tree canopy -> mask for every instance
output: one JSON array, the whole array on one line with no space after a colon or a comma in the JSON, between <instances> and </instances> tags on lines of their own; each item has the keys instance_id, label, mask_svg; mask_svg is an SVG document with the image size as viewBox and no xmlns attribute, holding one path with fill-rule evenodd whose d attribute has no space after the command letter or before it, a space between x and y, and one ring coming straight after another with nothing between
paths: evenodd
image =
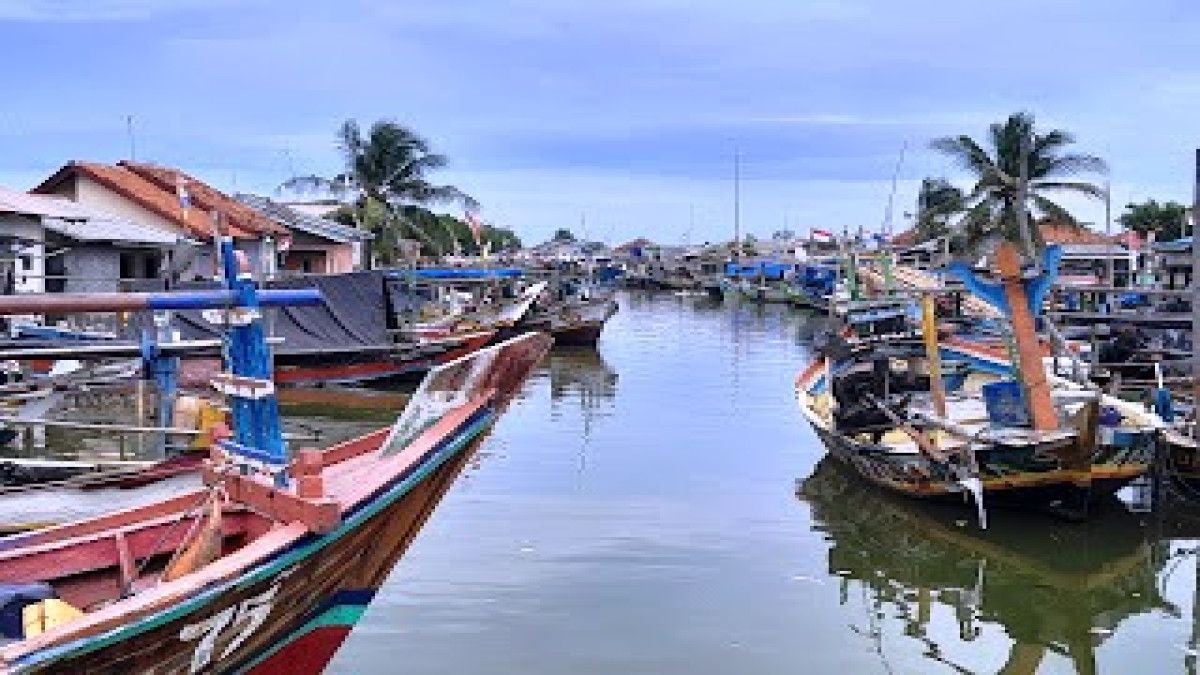
<instances>
[{"instance_id":1,"label":"tree canopy","mask_svg":"<svg viewBox=\"0 0 1200 675\"><path fill-rule=\"evenodd\" d=\"M951 234L951 218L962 213L964 209L965 197L963 192L943 178L924 178L921 184L918 196L918 210L915 217L914 231L916 244L940 238Z\"/></svg>"},{"instance_id":2,"label":"tree canopy","mask_svg":"<svg viewBox=\"0 0 1200 675\"><path fill-rule=\"evenodd\" d=\"M424 207L434 204L458 204L472 209L477 206L475 200L455 187L431 183L428 174L447 165L446 156L433 152L429 142L412 130L396 122L385 120L375 122L364 135L356 120L347 120L337 131L338 144L343 156L343 172L331 177L311 175L290 178L282 187L300 191L321 191L331 194L344 202L343 214L354 226L371 231L376 236L371 246L376 263L387 266L397 262L399 251L396 247L401 239L415 239L421 242L423 251L434 256L450 252L439 244L436 217Z\"/></svg>"},{"instance_id":3,"label":"tree canopy","mask_svg":"<svg viewBox=\"0 0 1200 675\"><path fill-rule=\"evenodd\" d=\"M1144 236L1153 231L1156 241L1173 241L1183 237L1187 223L1189 208L1172 200L1161 204L1152 199L1142 203L1131 203L1126 205L1125 210L1118 218L1118 222L1126 229L1135 231Z\"/></svg>"},{"instance_id":4,"label":"tree canopy","mask_svg":"<svg viewBox=\"0 0 1200 675\"><path fill-rule=\"evenodd\" d=\"M975 183L965 197L965 212L957 225L965 249L973 251L982 243L997 238L1011 241L1024 250L1026 256L1036 260L1044 243L1037 228L1031 224L1038 219L1045 219L1071 226L1079 226L1075 217L1050 197L1056 193L1074 193L1102 199L1106 190L1091 183L1073 179L1080 173L1103 173L1107 170L1104 161L1093 155L1068 152L1067 148L1075 142L1074 136L1067 131L1056 129L1040 133L1035 129L1035 117L1029 112L1012 113L1005 121L991 124L986 141L982 144L966 135L950 136L933 140L930 147L947 155L973 175Z\"/></svg>"},{"instance_id":5,"label":"tree canopy","mask_svg":"<svg viewBox=\"0 0 1200 675\"><path fill-rule=\"evenodd\" d=\"M554 233L551 241L560 242L573 242L577 241L575 236L568 228L559 228Z\"/></svg>"},{"instance_id":6,"label":"tree canopy","mask_svg":"<svg viewBox=\"0 0 1200 675\"><path fill-rule=\"evenodd\" d=\"M478 247L467 221L451 215L435 213L419 206L407 205L400 208L400 226L379 230L379 236L389 237L382 244L382 249L398 251L400 239L410 238L408 227L418 228L424 234L425 240L417 239L424 245L427 239L433 249L449 254L480 255L485 245L491 253L516 250L522 247L521 239L510 229L486 223L482 228ZM358 215L353 206L344 206L330 216L340 222L353 226ZM369 222L382 217L382 209L371 204L365 211Z\"/></svg>"}]
</instances>

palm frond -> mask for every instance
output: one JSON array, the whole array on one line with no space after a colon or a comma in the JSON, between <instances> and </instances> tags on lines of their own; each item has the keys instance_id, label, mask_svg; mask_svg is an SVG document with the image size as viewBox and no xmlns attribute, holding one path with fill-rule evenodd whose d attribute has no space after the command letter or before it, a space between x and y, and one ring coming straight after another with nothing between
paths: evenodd
<instances>
[{"instance_id":1,"label":"palm frond","mask_svg":"<svg viewBox=\"0 0 1200 675\"><path fill-rule=\"evenodd\" d=\"M329 194L339 198L345 194L347 186L339 181L315 175L290 177L278 187L282 190L290 190L299 194Z\"/></svg>"},{"instance_id":2,"label":"palm frond","mask_svg":"<svg viewBox=\"0 0 1200 675\"><path fill-rule=\"evenodd\" d=\"M987 154L973 139L965 135L960 135L935 139L930 144L930 148L947 155L956 161L963 168L980 177L986 176L995 171L995 165Z\"/></svg>"},{"instance_id":3,"label":"palm frond","mask_svg":"<svg viewBox=\"0 0 1200 675\"><path fill-rule=\"evenodd\" d=\"M1082 229L1082 225L1079 224L1072 214L1060 205L1044 196L1036 194L1031 194L1031 200L1034 205L1042 215L1045 220L1065 225L1073 228Z\"/></svg>"},{"instance_id":4,"label":"palm frond","mask_svg":"<svg viewBox=\"0 0 1200 675\"><path fill-rule=\"evenodd\" d=\"M1035 166L1035 171L1031 171L1031 177L1046 178L1075 175L1081 173L1093 173L1104 174L1108 172L1107 164L1099 157L1083 154L1070 154L1053 157L1043 157Z\"/></svg>"}]
</instances>

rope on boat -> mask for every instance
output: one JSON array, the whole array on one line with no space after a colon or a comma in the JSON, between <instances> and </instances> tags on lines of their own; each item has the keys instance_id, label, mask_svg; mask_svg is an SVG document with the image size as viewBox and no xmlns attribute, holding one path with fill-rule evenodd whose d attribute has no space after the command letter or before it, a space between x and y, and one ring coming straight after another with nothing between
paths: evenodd
<instances>
[{"instance_id":1,"label":"rope on boat","mask_svg":"<svg viewBox=\"0 0 1200 675\"><path fill-rule=\"evenodd\" d=\"M196 505L180 513L178 519L165 528L160 536L143 560L135 567L133 576L129 581L129 585L143 574L161 546L174 531L176 527L189 517L199 516L202 510L214 496L218 489L224 494L223 488L213 487L206 491ZM197 517L192 526L182 541L187 541L192 535L195 528L203 518ZM128 597L132 587L122 588L121 597ZM182 545L172 556L168 563L168 567L179 554Z\"/></svg>"}]
</instances>

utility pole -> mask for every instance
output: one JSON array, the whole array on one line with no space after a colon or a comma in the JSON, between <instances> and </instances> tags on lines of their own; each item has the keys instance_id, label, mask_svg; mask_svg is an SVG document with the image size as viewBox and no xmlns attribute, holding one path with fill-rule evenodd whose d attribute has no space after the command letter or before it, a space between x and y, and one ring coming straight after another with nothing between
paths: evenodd
<instances>
[{"instance_id":1,"label":"utility pole","mask_svg":"<svg viewBox=\"0 0 1200 675\"><path fill-rule=\"evenodd\" d=\"M1192 381L1193 385L1193 403L1200 402L1200 349L1197 344L1200 339L1200 314L1196 313L1200 305L1200 246L1193 235L1191 250L1192 256L1192 274L1190 278L1192 311L1192 332L1191 336L1193 355ZM1194 194L1192 211L1193 225L1193 232L1195 232L1195 225L1200 215L1200 148L1195 153ZM1200 435L1200 424L1195 424L1193 428L1193 436ZM1200 415L1200 407L1198 407L1196 415Z\"/></svg>"},{"instance_id":2,"label":"utility pole","mask_svg":"<svg viewBox=\"0 0 1200 675\"><path fill-rule=\"evenodd\" d=\"M734 245L734 258L735 262L740 262L741 257L740 236L740 151L735 148L734 167L734 226L735 230Z\"/></svg>"},{"instance_id":3,"label":"utility pole","mask_svg":"<svg viewBox=\"0 0 1200 675\"><path fill-rule=\"evenodd\" d=\"M1105 215L1107 246L1107 281L1106 285L1112 288L1116 288L1115 275L1114 244L1112 230L1111 205L1111 182L1106 180L1105 189ZM1105 304L1111 310L1112 305L1111 301L1112 293L1106 293L1105 300Z\"/></svg>"}]
</instances>

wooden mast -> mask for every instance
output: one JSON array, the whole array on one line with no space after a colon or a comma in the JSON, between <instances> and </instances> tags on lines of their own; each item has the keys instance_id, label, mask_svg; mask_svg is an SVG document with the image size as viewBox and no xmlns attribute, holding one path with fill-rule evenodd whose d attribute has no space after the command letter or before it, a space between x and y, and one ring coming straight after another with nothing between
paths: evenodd
<instances>
[{"instance_id":1,"label":"wooden mast","mask_svg":"<svg viewBox=\"0 0 1200 675\"><path fill-rule=\"evenodd\" d=\"M1058 428L1058 422L1043 364L1033 316L1023 282L1020 257L1015 245L1008 241L1002 241L996 249L995 258L1009 312L1011 327L1020 364L1020 373L1027 392L1031 419L1035 430L1048 431Z\"/></svg>"}]
</instances>

